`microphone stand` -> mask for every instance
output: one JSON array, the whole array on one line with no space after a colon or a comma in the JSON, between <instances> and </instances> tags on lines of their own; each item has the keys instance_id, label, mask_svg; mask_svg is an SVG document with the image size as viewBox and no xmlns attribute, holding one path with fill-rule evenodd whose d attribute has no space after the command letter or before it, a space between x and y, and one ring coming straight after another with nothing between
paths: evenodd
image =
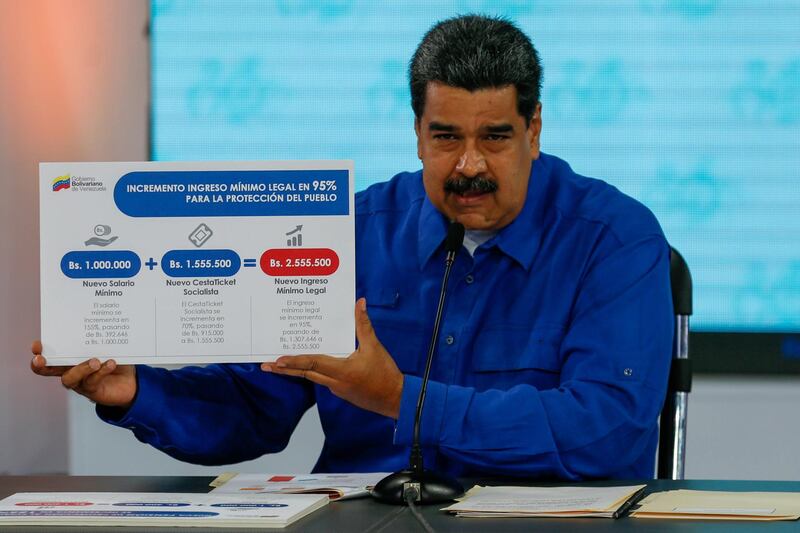
<instances>
[{"instance_id":1,"label":"microphone stand","mask_svg":"<svg viewBox=\"0 0 800 533\"><path fill-rule=\"evenodd\" d=\"M420 392L416 408L412 447L410 454L410 467L392 474L378 482L372 490L371 495L379 501L396 504L409 504L418 503L425 504L449 501L464 495L464 489L458 481L447 476L424 468L422 451L420 444L420 429L421 417L435 349L440 328L449 276L455 257L463 242L465 228L460 223L452 222L449 227L445 243L446 257L444 274L437 308L432 337L427 355L427 359Z\"/></svg>"}]
</instances>

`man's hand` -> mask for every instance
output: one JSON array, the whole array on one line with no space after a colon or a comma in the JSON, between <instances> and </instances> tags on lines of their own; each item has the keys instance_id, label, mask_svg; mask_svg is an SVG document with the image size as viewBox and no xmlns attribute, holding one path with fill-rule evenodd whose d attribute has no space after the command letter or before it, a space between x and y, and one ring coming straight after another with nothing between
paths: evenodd
<instances>
[{"instance_id":1,"label":"man's hand","mask_svg":"<svg viewBox=\"0 0 800 533\"><path fill-rule=\"evenodd\" d=\"M265 363L261 365L262 370L280 374L301 377L329 388L333 394L359 407L396 419L399 415L401 397L403 385L403 376L391 356L380 342L375 333L366 310L366 300L362 298L356 302L355 316L356 334L359 346L356 351L345 359L324 355L311 355L283 356L273 363Z\"/></svg>"},{"instance_id":2,"label":"man's hand","mask_svg":"<svg viewBox=\"0 0 800 533\"><path fill-rule=\"evenodd\" d=\"M32 346L33 357L31 361L31 368L34 373L44 376L60 376L62 385L86 397L92 401L102 405L129 408L136 394L135 366L130 365L118 366L114 360L109 360L102 364L96 357L74 366L65 366L47 367L45 359L41 354L42 346L40 341L35 341Z\"/></svg>"}]
</instances>

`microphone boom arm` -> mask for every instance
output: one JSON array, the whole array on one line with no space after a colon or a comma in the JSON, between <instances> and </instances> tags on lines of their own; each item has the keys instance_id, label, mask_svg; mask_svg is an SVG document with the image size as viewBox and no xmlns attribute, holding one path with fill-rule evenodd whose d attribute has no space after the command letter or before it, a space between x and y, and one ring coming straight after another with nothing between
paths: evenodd
<instances>
[{"instance_id":1,"label":"microphone boom arm","mask_svg":"<svg viewBox=\"0 0 800 533\"><path fill-rule=\"evenodd\" d=\"M388 503L409 505L415 503L429 504L450 501L463 495L464 489L458 481L447 476L424 469L422 452L420 442L420 426L425 397L442 318L448 280L457 252L461 248L464 237L464 226L453 221L449 226L444 246L446 253L445 268L433 330L415 413L413 439L410 455L410 468L396 472L379 481L370 493L375 499Z\"/></svg>"},{"instance_id":2,"label":"microphone boom arm","mask_svg":"<svg viewBox=\"0 0 800 533\"><path fill-rule=\"evenodd\" d=\"M442 283L431 340L426 360L426 365L423 376L421 388L416 408L412 450L410 456L410 465L412 470L420 475L423 471L423 457L421 452L420 439L421 416L426 394L433 358L433 353L436 346L441 325L441 319L443 312L447 286L451 269L455 259L456 251L447 251L445 270Z\"/></svg>"}]
</instances>

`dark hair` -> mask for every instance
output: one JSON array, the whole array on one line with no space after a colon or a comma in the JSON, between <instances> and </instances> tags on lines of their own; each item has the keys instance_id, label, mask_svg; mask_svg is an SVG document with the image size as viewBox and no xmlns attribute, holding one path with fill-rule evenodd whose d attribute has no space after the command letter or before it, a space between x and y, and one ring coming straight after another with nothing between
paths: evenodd
<instances>
[{"instance_id":1,"label":"dark hair","mask_svg":"<svg viewBox=\"0 0 800 533\"><path fill-rule=\"evenodd\" d=\"M426 33L411 59L409 73L412 107L416 116L421 118L425 105L425 97L428 83L435 82L472 91L487 88L498 88L509 85L515 86L518 94L517 110L529 123L540 97L542 70L538 54L529 38L515 25L507 19L476 15L464 15L440 21Z\"/></svg>"}]
</instances>

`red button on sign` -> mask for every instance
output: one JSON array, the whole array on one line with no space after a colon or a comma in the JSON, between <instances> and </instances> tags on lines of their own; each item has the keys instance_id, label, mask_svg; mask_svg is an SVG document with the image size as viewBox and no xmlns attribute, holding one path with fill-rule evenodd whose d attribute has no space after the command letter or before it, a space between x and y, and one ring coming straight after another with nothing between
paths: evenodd
<instances>
[{"instance_id":1,"label":"red button on sign","mask_svg":"<svg viewBox=\"0 0 800 533\"><path fill-rule=\"evenodd\" d=\"M339 267L339 258L335 251L325 248L285 248L283 249L271 249L264 252L260 259L260 266L264 273L270 276L327 276L333 274Z\"/></svg>"}]
</instances>

